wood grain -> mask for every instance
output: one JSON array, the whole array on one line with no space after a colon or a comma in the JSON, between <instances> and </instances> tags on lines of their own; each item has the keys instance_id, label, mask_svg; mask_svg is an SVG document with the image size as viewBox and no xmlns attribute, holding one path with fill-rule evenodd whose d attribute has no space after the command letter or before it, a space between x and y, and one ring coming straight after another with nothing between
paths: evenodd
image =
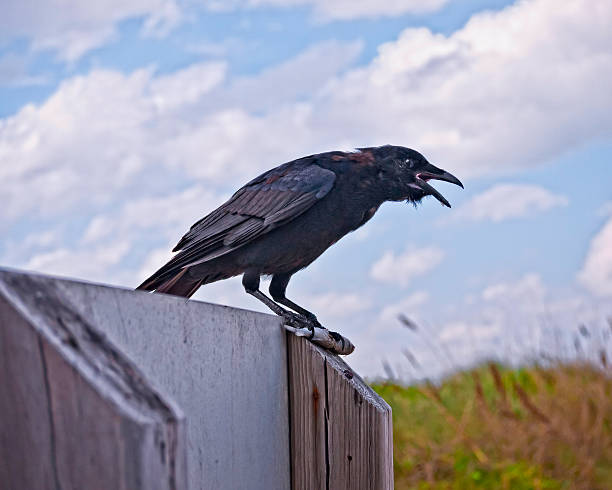
<instances>
[{"instance_id":1,"label":"wood grain","mask_svg":"<svg viewBox=\"0 0 612 490\"><path fill-rule=\"evenodd\" d=\"M109 489L128 490L151 489L160 490L184 488L185 474L185 449L179 442L183 438L183 417L151 387L136 367L80 316L60 302L53 291L40 286L29 290L31 304L14 295L14 286L32 286L22 277L12 276L12 280L4 276L0 282L0 475L2 490L42 489L46 490Z\"/></svg>"},{"instance_id":2,"label":"wood grain","mask_svg":"<svg viewBox=\"0 0 612 490\"><path fill-rule=\"evenodd\" d=\"M293 490L362 490L384 490L393 488L393 462L391 409L341 358L289 333L287 341L288 349L290 400L290 422L292 485Z\"/></svg>"},{"instance_id":3,"label":"wood grain","mask_svg":"<svg viewBox=\"0 0 612 490\"><path fill-rule=\"evenodd\" d=\"M44 323L55 332L63 352L87 358L92 370L99 369L98 355L89 355L88 345L96 352L100 343L117 346L117 355L129 359L142 375L145 383L179 406L186 419L183 441L186 453L186 481L183 487L192 490L288 489L290 484L289 415L285 332L276 316L194 301L163 294L155 294L28 273L0 269L0 296L9 297L34 324ZM105 401L97 409L92 396L86 400L72 397L79 381L63 371L50 353L47 359L52 401L60 403L55 411L56 443L73 451L72 441L64 433L72 427L77 430L80 419L86 431L85 413L92 417L91 428L96 428L97 411L102 411ZM17 371L40 371L34 360L24 359L12 368ZM84 462L79 461L79 468L59 465L61 475L76 472L90 464L83 451ZM24 390L28 396L45 393L44 383ZM30 416L22 431L44 434L44 427L33 430ZM123 443L113 454L138 454ZM6 412L21 409L11 402L6 402ZM84 341L70 332L84 330ZM27 322L22 329L36 331ZM123 465L125 472L132 471L132 465ZM108 370L114 379L114 362ZM58 311L64 326L57 322ZM91 464L101 462L101 454ZM120 464L122 458L107 463ZM16 430L11 437L18 438Z\"/></svg>"},{"instance_id":4,"label":"wood grain","mask_svg":"<svg viewBox=\"0 0 612 490\"><path fill-rule=\"evenodd\" d=\"M0 486L1 490L140 489L293 489L297 490L388 489L393 488L391 409L342 359L302 338L285 332L278 317L181 299L0 269Z\"/></svg>"}]
</instances>

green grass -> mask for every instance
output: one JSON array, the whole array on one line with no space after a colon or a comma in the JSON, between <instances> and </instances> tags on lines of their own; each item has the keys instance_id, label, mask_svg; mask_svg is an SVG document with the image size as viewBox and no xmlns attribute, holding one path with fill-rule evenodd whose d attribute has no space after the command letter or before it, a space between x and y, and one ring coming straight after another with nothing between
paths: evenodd
<instances>
[{"instance_id":1,"label":"green grass","mask_svg":"<svg viewBox=\"0 0 612 490\"><path fill-rule=\"evenodd\" d=\"M439 385L401 386L389 383L375 384L374 388L393 408L395 485L396 489L557 489L612 489L612 382L607 371L587 364L562 365L547 369L536 367L514 370L492 364L456 374Z\"/></svg>"}]
</instances>

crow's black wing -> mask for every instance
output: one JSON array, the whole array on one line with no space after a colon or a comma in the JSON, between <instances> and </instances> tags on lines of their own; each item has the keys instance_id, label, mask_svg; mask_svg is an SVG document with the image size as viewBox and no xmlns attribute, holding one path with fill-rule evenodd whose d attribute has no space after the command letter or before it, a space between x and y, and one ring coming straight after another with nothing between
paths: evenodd
<instances>
[{"instance_id":1,"label":"crow's black wing","mask_svg":"<svg viewBox=\"0 0 612 490\"><path fill-rule=\"evenodd\" d=\"M267 233L298 217L318 201L326 196L333 187L336 176L334 172L304 161L297 161L282 165L263 174L240 189L224 204L192 226L172 251L181 251L140 287L146 288L181 269L205 262L230 252L249 243Z\"/></svg>"}]
</instances>

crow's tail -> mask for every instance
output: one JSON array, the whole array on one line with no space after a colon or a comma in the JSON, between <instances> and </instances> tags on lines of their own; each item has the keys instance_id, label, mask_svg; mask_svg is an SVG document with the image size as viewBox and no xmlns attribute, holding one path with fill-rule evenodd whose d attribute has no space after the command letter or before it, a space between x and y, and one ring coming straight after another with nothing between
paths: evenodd
<instances>
[{"instance_id":1,"label":"crow's tail","mask_svg":"<svg viewBox=\"0 0 612 490\"><path fill-rule=\"evenodd\" d=\"M194 279L189 276L187 267L169 278L156 278L155 275L148 279L136 288L140 290L154 291L188 298L194 294L200 286L204 283L204 279Z\"/></svg>"}]
</instances>

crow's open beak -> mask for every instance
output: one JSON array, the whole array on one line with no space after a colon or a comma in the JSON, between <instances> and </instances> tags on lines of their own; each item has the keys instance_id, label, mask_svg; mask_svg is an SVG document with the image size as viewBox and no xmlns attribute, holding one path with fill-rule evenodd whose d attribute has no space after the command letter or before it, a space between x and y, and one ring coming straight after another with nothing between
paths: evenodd
<instances>
[{"instance_id":1,"label":"crow's open beak","mask_svg":"<svg viewBox=\"0 0 612 490\"><path fill-rule=\"evenodd\" d=\"M433 196L445 206L451 207L450 203L432 186L427 182L430 180L439 180L449 182L464 188L464 187L460 180L451 174L432 165L430 165L430 169L419 172L416 176L416 181L420 188L427 194Z\"/></svg>"}]
</instances>

